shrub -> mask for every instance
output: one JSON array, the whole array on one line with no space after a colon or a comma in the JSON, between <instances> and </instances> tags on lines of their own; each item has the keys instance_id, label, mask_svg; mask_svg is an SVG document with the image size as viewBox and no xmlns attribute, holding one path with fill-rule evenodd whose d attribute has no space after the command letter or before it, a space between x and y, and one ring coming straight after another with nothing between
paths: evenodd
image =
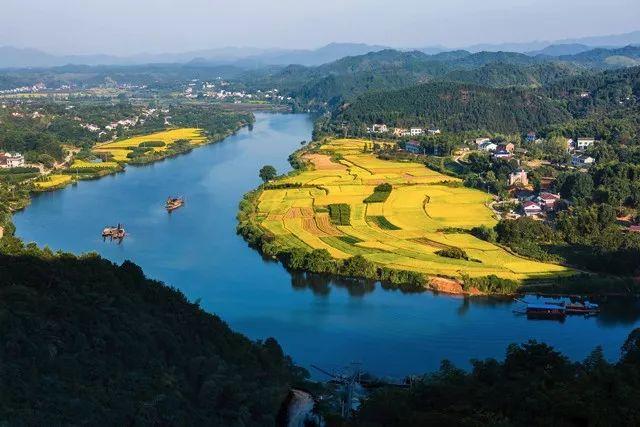
<instances>
[{"instance_id":1,"label":"shrub","mask_svg":"<svg viewBox=\"0 0 640 427\"><path fill-rule=\"evenodd\" d=\"M494 228L489 227L485 225L480 225L482 226L473 227L469 233L482 240L493 243L497 241L497 234Z\"/></svg>"},{"instance_id":2,"label":"shrub","mask_svg":"<svg viewBox=\"0 0 640 427\"><path fill-rule=\"evenodd\" d=\"M163 141L159 141L156 140L152 141L145 141L139 144L139 147L163 147L166 145Z\"/></svg>"},{"instance_id":3,"label":"shrub","mask_svg":"<svg viewBox=\"0 0 640 427\"><path fill-rule=\"evenodd\" d=\"M460 259L469 260L469 258L465 251L457 247L450 247L448 248L442 249L435 252L438 255L444 257L456 259Z\"/></svg>"}]
</instances>

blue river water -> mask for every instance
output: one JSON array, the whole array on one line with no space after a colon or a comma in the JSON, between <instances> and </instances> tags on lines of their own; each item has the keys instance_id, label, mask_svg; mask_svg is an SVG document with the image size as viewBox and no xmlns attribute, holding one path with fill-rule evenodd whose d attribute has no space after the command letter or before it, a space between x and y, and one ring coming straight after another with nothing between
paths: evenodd
<instances>
[{"instance_id":1,"label":"blue river water","mask_svg":"<svg viewBox=\"0 0 640 427\"><path fill-rule=\"evenodd\" d=\"M311 137L312 121L307 115L277 114L257 114L253 130L245 129L219 143L199 148L187 154L146 166L128 166L126 172L93 181L84 181L60 191L38 195L29 208L13 216L19 234L24 240L75 253L94 251L115 262L129 259L140 265L148 276L180 289L191 300L200 300L201 307L218 315L236 330L254 339L275 337L295 362L306 367L313 364L329 369L338 369L354 361L362 363L363 369L378 375L395 377L437 369L442 359L448 359L462 367L468 367L471 358L503 357L508 344L533 339L546 342L577 361L583 359L597 346L602 346L608 359L617 360L620 347L631 330L640 326L640 309L636 301L607 300L599 317L569 317L563 323L551 321L532 321L513 313L516 306L512 301L494 298L463 298L428 293L410 294L384 289L379 285L350 285L343 281L289 274L279 263L265 259L235 234L237 205L243 194L260 184L257 172L262 165L272 164L281 172L289 170L288 155ZM120 222L125 225L128 235L120 245L100 238L102 227ZM169 215L164 209L164 201L168 195L184 195L187 205Z\"/></svg>"}]
</instances>

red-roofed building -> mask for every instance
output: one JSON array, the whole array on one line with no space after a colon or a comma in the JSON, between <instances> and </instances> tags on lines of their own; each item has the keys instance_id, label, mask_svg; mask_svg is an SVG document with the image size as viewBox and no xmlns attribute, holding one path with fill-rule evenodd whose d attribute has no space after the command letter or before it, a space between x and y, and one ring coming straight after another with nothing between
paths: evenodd
<instances>
[{"instance_id":1,"label":"red-roofed building","mask_svg":"<svg viewBox=\"0 0 640 427\"><path fill-rule=\"evenodd\" d=\"M540 205L545 211L549 211L554 210L556 203L561 199L560 195L547 192L541 192L538 198Z\"/></svg>"},{"instance_id":2,"label":"red-roofed building","mask_svg":"<svg viewBox=\"0 0 640 427\"><path fill-rule=\"evenodd\" d=\"M542 213L542 209L540 205L537 203L531 201L527 201L522 204L522 207L525 215L529 217L537 215Z\"/></svg>"}]
</instances>

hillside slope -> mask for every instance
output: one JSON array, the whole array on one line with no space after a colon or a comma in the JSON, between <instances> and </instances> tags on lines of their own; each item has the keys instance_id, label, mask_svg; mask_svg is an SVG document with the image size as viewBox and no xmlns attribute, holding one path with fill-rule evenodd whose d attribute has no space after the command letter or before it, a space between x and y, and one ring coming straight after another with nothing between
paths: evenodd
<instances>
[{"instance_id":1,"label":"hillside slope","mask_svg":"<svg viewBox=\"0 0 640 427\"><path fill-rule=\"evenodd\" d=\"M128 261L118 266L97 257L77 258L70 256L53 257L45 256L0 256L0 361L0 424L41 425L251 425L256 426L273 425L294 377L292 364L272 338L257 344L232 331L216 316L206 313L196 304L189 303L181 293L158 282L146 279L140 268Z\"/></svg>"},{"instance_id":2,"label":"hillside slope","mask_svg":"<svg viewBox=\"0 0 640 427\"><path fill-rule=\"evenodd\" d=\"M431 123L451 131L457 131L483 129L492 131L507 132L528 128L533 129L552 123L563 121L571 117L567 112L540 92L520 89L495 89L467 84L440 82L441 83L426 84L395 91L372 93L361 96L336 115L335 122L345 122L357 127L365 124L381 121L391 125L404 126L423 123Z\"/></svg>"}]
</instances>

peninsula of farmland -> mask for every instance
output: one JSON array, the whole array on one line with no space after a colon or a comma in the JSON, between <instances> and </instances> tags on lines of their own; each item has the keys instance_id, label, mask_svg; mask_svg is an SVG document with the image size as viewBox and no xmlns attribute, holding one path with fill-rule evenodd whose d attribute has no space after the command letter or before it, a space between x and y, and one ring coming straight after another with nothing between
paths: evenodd
<instances>
[{"instance_id":1,"label":"peninsula of farmland","mask_svg":"<svg viewBox=\"0 0 640 427\"><path fill-rule=\"evenodd\" d=\"M421 273L426 276L473 277L495 276L511 280L540 279L573 273L570 269L559 265L534 261L516 255L499 246L475 237L465 231L483 225L493 227L497 222L487 204L492 199L481 191L464 187L459 179L447 176L414 162L382 160L366 149L368 141L353 139L333 139L317 144L300 157L309 165L302 170L265 185L260 192L254 218L263 230L273 236L274 243L283 249L326 249L334 259L346 259L359 255L380 266Z\"/></svg>"}]
</instances>

